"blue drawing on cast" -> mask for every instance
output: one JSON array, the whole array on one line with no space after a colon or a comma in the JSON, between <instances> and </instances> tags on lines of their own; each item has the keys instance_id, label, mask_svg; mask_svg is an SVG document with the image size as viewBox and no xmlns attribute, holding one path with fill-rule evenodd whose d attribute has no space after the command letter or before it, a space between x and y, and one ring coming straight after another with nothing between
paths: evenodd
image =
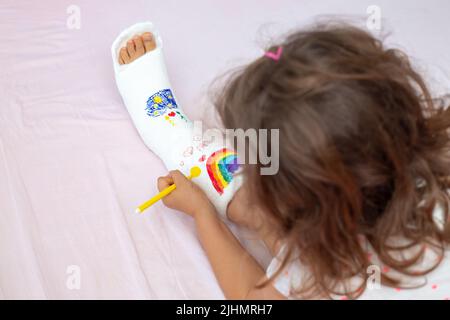
<instances>
[{"instance_id":1,"label":"blue drawing on cast","mask_svg":"<svg viewBox=\"0 0 450 320\"><path fill-rule=\"evenodd\" d=\"M166 109L173 109L178 107L172 93L170 89L164 89L154 94L147 100L147 104L146 109L148 115L152 117L157 117L165 113Z\"/></svg>"}]
</instances>

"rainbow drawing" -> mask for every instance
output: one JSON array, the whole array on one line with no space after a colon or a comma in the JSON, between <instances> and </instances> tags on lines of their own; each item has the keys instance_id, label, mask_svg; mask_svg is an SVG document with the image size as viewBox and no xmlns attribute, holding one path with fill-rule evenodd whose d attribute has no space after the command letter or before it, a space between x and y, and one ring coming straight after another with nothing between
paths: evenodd
<instances>
[{"instance_id":1,"label":"rainbow drawing","mask_svg":"<svg viewBox=\"0 0 450 320\"><path fill-rule=\"evenodd\" d=\"M207 172L214 187L221 196L225 187L231 182L233 178L233 174L238 170L239 166L237 159L237 155L235 152L225 148L224 148L211 154L208 159L206 163Z\"/></svg>"}]
</instances>

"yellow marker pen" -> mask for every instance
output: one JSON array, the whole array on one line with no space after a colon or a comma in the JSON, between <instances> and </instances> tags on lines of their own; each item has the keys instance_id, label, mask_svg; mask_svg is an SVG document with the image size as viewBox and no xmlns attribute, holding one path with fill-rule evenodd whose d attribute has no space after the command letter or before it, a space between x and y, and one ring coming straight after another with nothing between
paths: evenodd
<instances>
[{"instance_id":1,"label":"yellow marker pen","mask_svg":"<svg viewBox=\"0 0 450 320\"><path fill-rule=\"evenodd\" d=\"M174 190L176 189L176 185L172 184L153 197L136 208L135 212L137 213L141 213L146 209L169 194ZM201 169L197 166L195 166L190 169L190 175L186 177L190 180L193 178L198 177L201 173Z\"/></svg>"}]
</instances>

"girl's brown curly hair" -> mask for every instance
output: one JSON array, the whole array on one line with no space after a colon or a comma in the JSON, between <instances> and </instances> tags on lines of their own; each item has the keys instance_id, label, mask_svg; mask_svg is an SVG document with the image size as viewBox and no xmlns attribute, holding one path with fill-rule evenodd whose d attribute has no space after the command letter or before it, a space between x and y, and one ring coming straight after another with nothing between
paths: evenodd
<instances>
[{"instance_id":1,"label":"girl's brown curly hair","mask_svg":"<svg viewBox=\"0 0 450 320\"><path fill-rule=\"evenodd\" d=\"M427 274L439 264L440 260L422 272L410 271L424 255L426 244L442 257L450 240L448 222L442 227L433 219L433 211L438 205L442 209L444 221L448 221L449 186L450 165L449 148L450 109L445 106L443 99L434 99L420 75L414 70L405 54L398 50L385 48L382 42L363 30L347 25L326 25L290 34L282 44L283 51L279 62L263 56L235 73L218 96L216 104L225 128L279 129L280 166L277 175L260 175L260 164L243 166L253 199L267 209L267 218L272 220L288 246L288 253L280 270L296 252L300 252L301 262L309 268L312 277L298 288L298 294L305 296L343 294L356 298L364 289L364 283L357 289L338 290L339 286L352 276L359 276L364 280L368 279L367 269L371 262L360 240L362 236L367 239L381 263L404 275L415 276ZM399 278L381 274L382 284L389 286L403 286ZM414 247L424 248L412 257L402 257L400 253ZM399 245L389 240L398 236L409 242ZM275 52L279 46L273 46L268 50Z\"/></svg>"}]
</instances>

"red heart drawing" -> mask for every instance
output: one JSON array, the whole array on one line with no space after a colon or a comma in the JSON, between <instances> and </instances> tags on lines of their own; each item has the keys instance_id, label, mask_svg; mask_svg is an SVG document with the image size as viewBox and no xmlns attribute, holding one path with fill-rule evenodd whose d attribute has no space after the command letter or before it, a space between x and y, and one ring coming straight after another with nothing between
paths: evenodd
<instances>
[{"instance_id":1,"label":"red heart drawing","mask_svg":"<svg viewBox=\"0 0 450 320\"><path fill-rule=\"evenodd\" d=\"M171 111L173 112L171 112L168 114L170 117L174 117L176 115L175 112Z\"/></svg>"},{"instance_id":2,"label":"red heart drawing","mask_svg":"<svg viewBox=\"0 0 450 320\"><path fill-rule=\"evenodd\" d=\"M206 156L204 155L203 155L199 158L199 162L202 162L206 160Z\"/></svg>"}]
</instances>

